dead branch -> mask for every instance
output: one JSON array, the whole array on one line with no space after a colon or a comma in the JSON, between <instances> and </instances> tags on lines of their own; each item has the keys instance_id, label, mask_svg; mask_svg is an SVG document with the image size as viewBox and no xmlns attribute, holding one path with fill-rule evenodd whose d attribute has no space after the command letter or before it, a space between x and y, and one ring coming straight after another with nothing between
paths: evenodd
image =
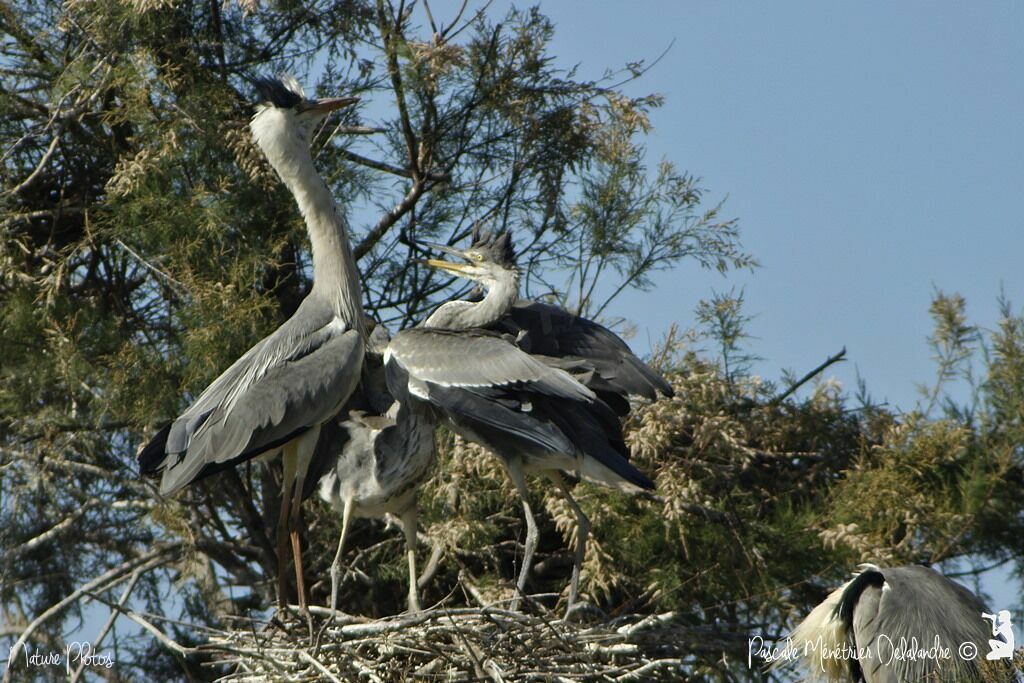
<instances>
[{"instance_id":1,"label":"dead branch","mask_svg":"<svg viewBox=\"0 0 1024 683\"><path fill-rule=\"evenodd\" d=\"M768 405L773 407L779 405L784 400L790 396L801 386L805 384L827 368L835 363L845 360L846 350L844 346L839 352L829 357L821 364L790 385L788 389L771 400Z\"/></svg>"},{"instance_id":2,"label":"dead branch","mask_svg":"<svg viewBox=\"0 0 1024 683\"><path fill-rule=\"evenodd\" d=\"M269 678L300 681L364 679L374 681L403 680L411 675L455 681L503 681L541 679L567 681L596 680L684 680L683 658L695 639L707 639L708 633L687 627L675 613L627 618L627 622L579 624L545 615L526 615L489 606L479 608L435 609L373 621L325 625L323 635L312 644L304 622L295 622L295 628L288 631L271 627L253 631L247 619L244 627L217 634L196 649L213 658L211 666L231 666L233 671L218 680L225 682L265 680ZM735 639L713 638L709 646L730 649L742 640L740 632Z\"/></svg>"},{"instance_id":3,"label":"dead branch","mask_svg":"<svg viewBox=\"0 0 1024 683\"><path fill-rule=\"evenodd\" d=\"M63 599L46 610L38 616L26 627L10 650L9 665L2 682L9 683L12 679L13 666L21 649L28 641L33 632L49 619L86 595L113 587L136 573L143 573L165 563L167 559L181 549L181 542L157 547L148 553L128 561L111 569L77 589Z\"/></svg>"}]
</instances>

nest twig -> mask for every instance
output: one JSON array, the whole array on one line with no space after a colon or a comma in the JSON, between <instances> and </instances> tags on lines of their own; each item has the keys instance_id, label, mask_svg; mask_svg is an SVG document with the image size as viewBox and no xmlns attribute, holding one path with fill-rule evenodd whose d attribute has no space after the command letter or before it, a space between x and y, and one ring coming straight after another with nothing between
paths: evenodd
<instances>
[{"instance_id":1,"label":"nest twig","mask_svg":"<svg viewBox=\"0 0 1024 683\"><path fill-rule=\"evenodd\" d=\"M435 680L456 681L599 681L684 680L684 664L693 656L695 642L703 648L730 649L736 644L681 623L674 613L620 618L611 623L581 624L539 615L527 615L493 607L447 609L443 607L379 620L329 624L313 639L304 623L294 628L239 629L214 636L203 648L218 666L228 665L232 671L218 680L228 683L247 683L271 679L301 682L362 680L375 681Z\"/></svg>"}]
</instances>

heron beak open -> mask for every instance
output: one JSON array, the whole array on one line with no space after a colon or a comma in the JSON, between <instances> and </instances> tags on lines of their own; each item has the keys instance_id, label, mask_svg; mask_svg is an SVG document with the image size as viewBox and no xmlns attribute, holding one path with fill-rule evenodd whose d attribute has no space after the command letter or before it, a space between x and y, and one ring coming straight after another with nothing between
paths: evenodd
<instances>
[{"instance_id":1,"label":"heron beak open","mask_svg":"<svg viewBox=\"0 0 1024 683\"><path fill-rule=\"evenodd\" d=\"M430 259L422 261L425 265L442 270L448 271L460 276L465 277L471 276L472 272L472 267L467 264L461 264L443 260Z\"/></svg>"},{"instance_id":2,"label":"heron beak open","mask_svg":"<svg viewBox=\"0 0 1024 683\"><path fill-rule=\"evenodd\" d=\"M325 115L335 110L353 105L360 101L360 97L347 97L327 98L315 100L304 108L305 111Z\"/></svg>"},{"instance_id":3,"label":"heron beak open","mask_svg":"<svg viewBox=\"0 0 1024 683\"><path fill-rule=\"evenodd\" d=\"M421 248L442 252L465 260L469 260L464 252L455 248L442 244L417 240L410 240L414 245Z\"/></svg>"}]
</instances>

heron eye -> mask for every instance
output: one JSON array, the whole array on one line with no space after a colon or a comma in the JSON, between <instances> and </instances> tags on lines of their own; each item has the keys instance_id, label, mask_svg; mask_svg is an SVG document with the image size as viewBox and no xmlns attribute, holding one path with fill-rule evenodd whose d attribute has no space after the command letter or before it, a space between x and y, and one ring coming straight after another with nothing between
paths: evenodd
<instances>
[{"instance_id":1,"label":"heron eye","mask_svg":"<svg viewBox=\"0 0 1024 683\"><path fill-rule=\"evenodd\" d=\"M482 254L476 253L472 253L471 256L472 260L478 263L483 262L484 258Z\"/></svg>"}]
</instances>

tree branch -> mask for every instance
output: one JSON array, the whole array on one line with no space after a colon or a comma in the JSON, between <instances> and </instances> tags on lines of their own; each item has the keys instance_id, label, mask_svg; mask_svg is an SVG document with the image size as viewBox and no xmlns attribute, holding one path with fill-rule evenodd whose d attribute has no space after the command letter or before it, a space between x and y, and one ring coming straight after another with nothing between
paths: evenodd
<instances>
[{"instance_id":1,"label":"tree branch","mask_svg":"<svg viewBox=\"0 0 1024 683\"><path fill-rule=\"evenodd\" d=\"M411 170L368 158L346 149L340 149L339 152L344 158L350 161L376 170L411 179L415 179L414 174ZM427 172L426 179L438 182L446 182L450 180L450 175L442 172Z\"/></svg>"},{"instance_id":2,"label":"tree branch","mask_svg":"<svg viewBox=\"0 0 1024 683\"><path fill-rule=\"evenodd\" d=\"M13 663L17 660L18 654L33 632L50 618L89 593L115 585L121 581L131 572L140 574L164 563L167 556L174 554L181 548L180 542L156 548L148 553L111 569L85 584L35 618L25 629L10 650L8 661L8 668L4 675L3 682L8 683L12 680Z\"/></svg>"},{"instance_id":3,"label":"tree branch","mask_svg":"<svg viewBox=\"0 0 1024 683\"><path fill-rule=\"evenodd\" d=\"M801 386L805 384L827 368L833 364L845 360L846 351L845 346L838 353L829 357L821 364L806 374L801 378L795 382L784 392L771 400L767 405L773 407L778 405L784 400L790 396Z\"/></svg>"},{"instance_id":4,"label":"tree branch","mask_svg":"<svg viewBox=\"0 0 1024 683\"><path fill-rule=\"evenodd\" d=\"M373 247L396 222L413 208L426 189L425 183L419 180L414 182L401 202L383 216L376 226L367 234L354 250L354 256L357 261L370 251Z\"/></svg>"}]
</instances>

